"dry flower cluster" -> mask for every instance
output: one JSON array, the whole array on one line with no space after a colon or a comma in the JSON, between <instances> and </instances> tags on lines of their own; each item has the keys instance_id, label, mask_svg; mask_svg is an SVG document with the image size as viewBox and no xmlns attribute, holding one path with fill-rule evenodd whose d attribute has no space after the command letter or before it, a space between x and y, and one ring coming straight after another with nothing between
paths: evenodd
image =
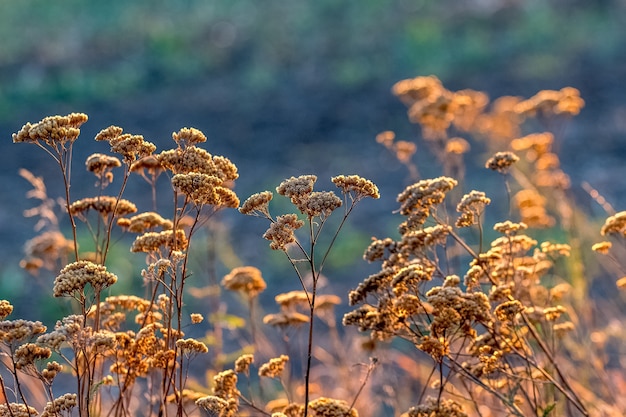
<instances>
[{"instance_id":1,"label":"dry flower cluster","mask_svg":"<svg viewBox=\"0 0 626 417\"><path fill-rule=\"evenodd\" d=\"M114 156L97 152L86 159L85 168L96 176L96 195L75 199L70 195L72 150L88 117L80 113L48 117L13 134L13 142L34 144L48 152L60 168L65 192L61 207L48 195L43 180L28 172L20 173L34 188L27 194L40 204L25 214L39 219L36 237L27 242L22 267L33 274L58 270L49 289L54 296L67 298L72 311L49 329L41 322L10 318L15 308L8 300L0 300L0 416L171 416L370 417L395 414L405 417L580 416L622 416L626 411L620 349L626 338L621 322L607 322L591 292L593 270L582 263L595 253L617 288L626 288L626 271L621 262L626 231L626 212L614 212L593 230L578 227L582 214L568 192L573 187L554 150L555 132L523 133L527 121L554 126L579 113L584 104L577 89L544 90L531 98L501 97L492 102L486 94L474 90L448 91L434 75L399 81L392 90L407 107L409 120L421 126L424 142L442 165L441 177L422 179L412 160L418 145L385 130L375 138L406 167L412 181L396 197L401 220L396 237L373 238L362 257L380 267L346 295L350 308L338 322L335 309L345 297L319 293L327 278L322 272L352 210L365 198L381 198L376 184L355 174L330 178L337 191L318 191L316 175L301 175L284 180L275 189L292 207L284 214L272 215L273 191L252 194L242 205L233 188L239 174L234 162L198 147L208 141L204 133L192 127L173 132L174 147L157 153L155 145L114 125L100 131L95 140L108 142ZM262 314L259 297L269 286L260 269L249 265L233 268L219 281L211 274L209 286L189 288L196 277L189 268L198 233L215 233L219 211L230 208L269 222L263 238L286 259L296 276L295 289L276 295L277 311ZM471 141L478 141L493 154L483 166L501 174L508 198L496 198L498 192L464 191L465 158L471 154ZM129 257L140 257L146 264L140 275L145 295L118 294L118 282L132 279L118 270L110 248L125 233L133 234ZM151 211L123 198L128 182L137 177L146 181L152 194ZM248 310L247 320L235 315L221 298L221 288L230 291ZM56 210L66 216L73 237L66 239ZM92 242L78 244L79 221L83 223ZM188 312L189 296L200 298L202 311ZM163 198L158 182L166 182L171 198ZM503 199L508 214L494 222ZM237 351L225 342L237 338ZM160 208L164 199L175 207ZM209 245L226 245L218 238ZM600 203L598 191L589 196Z\"/></svg>"}]
</instances>

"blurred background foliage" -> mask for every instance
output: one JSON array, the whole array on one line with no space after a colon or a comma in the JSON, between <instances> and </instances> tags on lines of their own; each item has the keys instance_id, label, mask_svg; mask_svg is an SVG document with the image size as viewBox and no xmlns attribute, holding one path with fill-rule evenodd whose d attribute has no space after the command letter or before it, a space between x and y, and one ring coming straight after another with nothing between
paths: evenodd
<instances>
[{"instance_id":1,"label":"blurred background foliage","mask_svg":"<svg viewBox=\"0 0 626 417\"><path fill-rule=\"evenodd\" d=\"M3 244L0 295L26 298L31 287L18 267L22 243L33 235L31 220L20 217L23 210L31 205L23 195L29 185L16 174L21 165L46 178L50 195L59 195L57 169L45 154L28 145L12 145L10 138L27 121L35 122L48 115L79 111L90 115L76 148L73 197L88 196L95 179L82 174L82 160L91 153L108 151L91 140L99 130L113 123L132 133L142 134L161 150L172 145L169 133L187 125L202 129L209 138L206 148L213 153L227 156L237 164L241 175L236 190L242 199L255 192L273 188L286 177L308 173L318 174L321 189L331 189L330 175L357 173L375 181L382 188L382 201L364 203L340 246L335 261L341 290L353 287L362 279L360 256L371 235L392 234L398 219L391 218L395 196L408 182L408 173L373 140L380 131L394 129L400 139L417 139L420 130L408 123L404 106L390 94L390 88L399 79L434 74L451 90L470 88L487 92L493 98L503 95L531 96L541 89L558 89L569 84L579 89L587 104L583 114L570 123L561 147L562 163L576 186L585 178L618 207L625 204L626 185L614 179L626 176L623 160L626 155L626 110L623 78L626 74L626 3L622 0L436 0L331 0L305 1L109 0L104 2L25 0L0 0L0 130L4 139L0 156L0 173L4 179L0 192L0 240ZM269 281L293 283L285 261L275 259L260 236L266 225L230 212L223 220L231 230L228 242L237 256L222 260L228 268L247 263L270 269ZM420 146L416 159L422 177L442 174ZM131 184L129 198L146 190Z\"/></svg>"}]
</instances>

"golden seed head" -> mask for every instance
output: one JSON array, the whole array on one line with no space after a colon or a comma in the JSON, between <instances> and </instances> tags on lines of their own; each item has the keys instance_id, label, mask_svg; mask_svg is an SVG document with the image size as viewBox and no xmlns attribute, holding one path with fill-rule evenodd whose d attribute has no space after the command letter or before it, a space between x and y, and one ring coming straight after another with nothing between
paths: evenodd
<instances>
[{"instance_id":1,"label":"golden seed head","mask_svg":"<svg viewBox=\"0 0 626 417\"><path fill-rule=\"evenodd\" d=\"M342 190L342 193L347 194L354 193L354 198L357 200L366 197L376 199L380 198L378 187L371 181L356 175L340 175L331 178L331 180L338 188Z\"/></svg>"},{"instance_id":2,"label":"golden seed head","mask_svg":"<svg viewBox=\"0 0 626 417\"><path fill-rule=\"evenodd\" d=\"M198 313L192 313L191 312L190 317L192 324L197 324L201 323L204 319L203 315Z\"/></svg>"},{"instance_id":3,"label":"golden seed head","mask_svg":"<svg viewBox=\"0 0 626 417\"><path fill-rule=\"evenodd\" d=\"M80 126L88 120L87 115L82 113L72 113L66 116L49 116L34 124L28 123L22 127L20 131L12 135L14 143L24 142L29 143L35 143L41 141L54 148L57 143L64 147L67 143L72 144L78 137L80 133Z\"/></svg>"},{"instance_id":4,"label":"golden seed head","mask_svg":"<svg viewBox=\"0 0 626 417\"><path fill-rule=\"evenodd\" d=\"M509 169L515 162L519 161L519 157L517 157L514 153L506 151L508 152L498 152L495 154L486 162L485 167L486 168L499 172L503 174L508 173Z\"/></svg>"},{"instance_id":5,"label":"golden seed head","mask_svg":"<svg viewBox=\"0 0 626 417\"><path fill-rule=\"evenodd\" d=\"M259 376L264 377L273 378L280 377L284 369L285 365L289 360L289 357L286 355L282 355L279 357L270 359L268 362L261 365L258 372Z\"/></svg>"},{"instance_id":6,"label":"golden seed head","mask_svg":"<svg viewBox=\"0 0 626 417\"><path fill-rule=\"evenodd\" d=\"M273 197L273 193L269 191L262 191L264 192L256 193L249 197L239 209L242 214L249 215L262 215L269 218L269 203Z\"/></svg>"},{"instance_id":7,"label":"golden seed head","mask_svg":"<svg viewBox=\"0 0 626 417\"><path fill-rule=\"evenodd\" d=\"M55 279L53 291L55 297L68 296L73 296L75 292L82 292L88 283L95 289L99 291L112 285L117 281L117 276L107 271L107 267L88 261L78 261L69 264L63 268Z\"/></svg>"},{"instance_id":8,"label":"golden seed head","mask_svg":"<svg viewBox=\"0 0 626 417\"><path fill-rule=\"evenodd\" d=\"M254 355L250 354L245 354L240 356L239 356L235 362L235 372L239 373L243 373L247 375L249 374L249 370L250 366L254 361Z\"/></svg>"},{"instance_id":9,"label":"golden seed head","mask_svg":"<svg viewBox=\"0 0 626 417\"><path fill-rule=\"evenodd\" d=\"M255 297L266 288L266 284L259 269L252 266L236 267L227 275L222 279L222 285L227 289L233 291L241 291L247 294L251 298Z\"/></svg>"},{"instance_id":10,"label":"golden seed head","mask_svg":"<svg viewBox=\"0 0 626 417\"><path fill-rule=\"evenodd\" d=\"M163 248L167 248L183 250L187 248L188 241L184 231L180 229L175 231L167 230L159 232L147 232L137 237L131 247L131 252L156 252Z\"/></svg>"},{"instance_id":11,"label":"golden seed head","mask_svg":"<svg viewBox=\"0 0 626 417\"><path fill-rule=\"evenodd\" d=\"M612 242L608 241L604 241L597 243L592 246L592 250L596 252L604 255L608 254L612 246Z\"/></svg>"},{"instance_id":12,"label":"golden seed head","mask_svg":"<svg viewBox=\"0 0 626 417\"><path fill-rule=\"evenodd\" d=\"M177 132L173 132L172 135L173 140L181 146L193 146L199 143L206 142L207 139L203 132L195 128L190 128L184 127Z\"/></svg>"},{"instance_id":13,"label":"golden seed head","mask_svg":"<svg viewBox=\"0 0 626 417\"><path fill-rule=\"evenodd\" d=\"M296 177L292 177L280 183L280 184L276 189L277 193L293 200L291 201L302 199L312 192L314 185L317 180L317 176L313 175L304 175Z\"/></svg>"},{"instance_id":14,"label":"golden seed head","mask_svg":"<svg viewBox=\"0 0 626 417\"><path fill-rule=\"evenodd\" d=\"M83 215L90 210L94 210L104 217L106 217L115 211L115 216L123 216L134 213L138 210L134 204L128 200L110 196L99 196L97 197L93 197L81 199L74 202L69 206L70 213L74 215Z\"/></svg>"},{"instance_id":15,"label":"golden seed head","mask_svg":"<svg viewBox=\"0 0 626 417\"><path fill-rule=\"evenodd\" d=\"M4 320L7 316L11 314L13 310L13 307L8 300L0 300L0 320Z\"/></svg>"},{"instance_id":16,"label":"golden seed head","mask_svg":"<svg viewBox=\"0 0 626 417\"><path fill-rule=\"evenodd\" d=\"M190 354L203 353L208 352L208 347L204 343L191 338L186 339L180 339L176 341L176 346L179 350L188 355Z\"/></svg>"},{"instance_id":17,"label":"golden seed head","mask_svg":"<svg viewBox=\"0 0 626 417\"><path fill-rule=\"evenodd\" d=\"M622 211L611 216L606 219L604 224L601 229L601 236L610 236L614 235L620 237L626 236L626 211Z\"/></svg>"},{"instance_id":18,"label":"golden seed head","mask_svg":"<svg viewBox=\"0 0 626 417\"><path fill-rule=\"evenodd\" d=\"M276 221L271 224L268 230L264 233L263 238L271 241L270 248L274 250L286 250L286 245L295 242L296 238L295 237L294 231L304 225L303 221L298 219L296 214L287 214L276 217Z\"/></svg>"},{"instance_id":19,"label":"golden seed head","mask_svg":"<svg viewBox=\"0 0 626 417\"><path fill-rule=\"evenodd\" d=\"M165 219L155 212L144 212L128 218L120 218L117 222L119 226L133 233L141 233L159 227L165 230L171 230L173 226L172 221Z\"/></svg>"}]
</instances>

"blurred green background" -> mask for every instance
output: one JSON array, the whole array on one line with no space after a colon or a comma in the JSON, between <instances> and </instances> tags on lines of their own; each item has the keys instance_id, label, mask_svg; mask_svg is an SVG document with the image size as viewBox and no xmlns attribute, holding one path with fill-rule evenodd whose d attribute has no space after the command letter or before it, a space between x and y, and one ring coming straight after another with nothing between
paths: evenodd
<instances>
[{"instance_id":1,"label":"blurred green background","mask_svg":"<svg viewBox=\"0 0 626 417\"><path fill-rule=\"evenodd\" d=\"M562 161L575 187L585 178L618 208L626 203L625 169L626 141L625 77L626 73L626 2L619 0L464 0L314 1L241 0L225 1L185 0L90 1L0 0L0 130L4 139L0 156L0 174L5 178L0 189L0 240L3 244L0 271L0 296L19 301L22 316L35 316L31 282L18 267L23 242L34 235L32 219L22 219L22 210L33 205L23 196L29 185L16 174L22 166L47 179L50 196L60 195L58 169L50 158L33 146L11 143L11 134L28 121L35 122L48 115L80 111L91 116L76 146L73 197L90 196L94 179L82 173L82 162L89 153L109 151L91 138L101 129L115 123L131 133L142 134L162 150L172 145L170 133L188 125L199 128L209 137L206 147L211 153L228 156L241 170L236 190L242 199L255 192L271 189L288 176L312 173L320 176L320 189L330 189L329 176L356 173L374 180L382 188L382 201L364 203L353 220L335 260L340 290L356 286L368 269L359 258L371 235L383 236L392 232L398 220L391 217L396 194L407 185L408 175L373 139L381 130L396 130L399 139L411 140L419 136L419 130L407 122L405 108L390 93L391 86L402 78L436 74L450 90L470 88L487 92L493 98L503 95L531 96L541 89L558 89L569 84L579 89L587 104L582 114L569 124L561 150ZM270 273L269 279L291 290L298 287L284 261L271 253L260 236L268 225L257 219L244 218L233 212L223 217L235 257L229 261L253 264ZM421 146L416 157L422 176L441 175ZM129 192L136 195L146 190L131 184ZM126 250L119 248L121 260Z\"/></svg>"}]
</instances>

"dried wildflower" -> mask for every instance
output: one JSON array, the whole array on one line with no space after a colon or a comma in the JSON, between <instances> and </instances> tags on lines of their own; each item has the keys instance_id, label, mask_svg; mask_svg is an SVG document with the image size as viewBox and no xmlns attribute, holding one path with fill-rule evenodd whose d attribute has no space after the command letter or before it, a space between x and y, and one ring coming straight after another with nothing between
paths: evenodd
<instances>
[{"instance_id":1,"label":"dried wildflower","mask_svg":"<svg viewBox=\"0 0 626 417\"><path fill-rule=\"evenodd\" d=\"M208 412L212 416L221 416L221 414L228 406L228 401L218 396L212 395L209 396L201 397L194 402L200 408Z\"/></svg>"},{"instance_id":2,"label":"dried wildflower","mask_svg":"<svg viewBox=\"0 0 626 417\"><path fill-rule=\"evenodd\" d=\"M539 228L545 228L553 226L556 220L546 212L546 199L536 191L531 189L524 189L515 194L514 199L515 204L519 209L521 220L530 227Z\"/></svg>"},{"instance_id":3,"label":"dried wildflower","mask_svg":"<svg viewBox=\"0 0 626 417\"><path fill-rule=\"evenodd\" d=\"M187 247L188 243L184 230L179 229L175 231L167 230L159 232L148 232L141 235L136 238L131 247L131 252L146 252L146 253L158 251L161 247L184 249Z\"/></svg>"},{"instance_id":4,"label":"dried wildflower","mask_svg":"<svg viewBox=\"0 0 626 417\"><path fill-rule=\"evenodd\" d=\"M394 132L392 131L383 131L377 135L375 139L377 143L379 143L389 149L393 146L393 143L396 136Z\"/></svg>"},{"instance_id":5,"label":"dried wildflower","mask_svg":"<svg viewBox=\"0 0 626 417\"><path fill-rule=\"evenodd\" d=\"M94 153L88 157L85 164L87 171L91 172L98 176L103 176L107 172L111 171L113 168L122 166L118 158L111 156L99 153Z\"/></svg>"},{"instance_id":6,"label":"dried wildflower","mask_svg":"<svg viewBox=\"0 0 626 417\"><path fill-rule=\"evenodd\" d=\"M567 322L556 324L553 326L553 330L557 338L561 338L565 337L566 334L575 330L575 326L572 322L568 321Z\"/></svg>"},{"instance_id":7,"label":"dried wildflower","mask_svg":"<svg viewBox=\"0 0 626 417\"><path fill-rule=\"evenodd\" d=\"M242 214L249 215L262 215L263 217L270 218L269 211L269 203L273 197L273 193L269 191L265 191L263 192L254 194L247 199L244 203L239 209Z\"/></svg>"},{"instance_id":8,"label":"dried wildflower","mask_svg":"<svg viewBox=\"0 0 626 417\"><path fill-rule=\"evenodd\" d=\"M90 284L97 292L112 285L117 281L117 276L107 271L107 267L88 261L78 261L69 264L61 270L54 283L54 297L69 296L73 296L75 291L82 292L87 284Z\"/></svg>"},{"instance_id":9,"label":"dried wildflower","mask_svg":"<svg viewBox=\"0 0 626 417\"><path fill-rule=\"evenodd\" d=\"M296 307L302 306L303 307L308 307L309 303L309 296L305 291L301 290L297 290L284 293L282 293L275 296L275 302L280 306L283 311L292 311L296 309Z\"/></svg>"},{"instance_id":10,"label":"dried wildflower","mask_svg":"<svg viewBox=\"0 0 626 417\"><path fill-rule=\"evenodd\" d=\"M571 246L567 244L559 244L548 242L542 242L540 246L543 253L550 254L554 254L567 257L570 256Z\"/></svg>"},{"instance_id":11,"label":"dried wildflower","mask_svg":"<svg viewBox=\"0 0 626 417\"><path fill-rule=\"evenodd\" d=\"M292 177L280 183L276 190L279 194L290 198L294 204L308 196L313 190L314 185L317 180L317 176L313 175L303 175L296 177Z\"/></svg>"},{"instance_id":12,"label":"dried wildflower","mask_svg":"<svg viewBox=\"0 0 626 417\"><path fill-rule=\"evenodd\" d=\"M48 384L51 384L54 379L63 369L63 365L61 365L55 361L47 363L45 369L42 370L42 376Z\"/></svg>"},{"instance_id":13,"label":"dried wildflower","mask_svg":"<svg viewBox=\"0 0 626 417\"><path fill-rule=\"evenodd\" d=\"M258 374L262 377L275 378L280 377L284 369L285 365L289 360L289 357L286 355L282 355L279 357L270 359L267 363L262 364L259 368Z\"/></svg>"},{"instance_id":14,"label":"dried wildflower","mask_svg":"<svg viewBox=\"0 0 626 417\"><path fill-rule=\"evenodd\" d=\"M407 216L417 212L418 214L425 213L427 218L430 209L434 206L442 203L447 193L459 183L455 180L448 177L439 177L434 179L422 180L405 188L405 190L398 195L397 200L401 205L400 210L400 214Z\"/></svg>"},{"instance_id":15,"label":"dried wildflower","mask_svg":"<svg viewBox=\"0 0 626 417\"><path fill-rule=\"evenodd\" d=\"M98 197L86 198L75 201L69 207L70 213L74 215L84 215L87 211L92 210L96 211L104 217L106 217L115 211L115 216L124 216L128 214L135 213L137 210L136 206L130 201L110 196L100 196Z\"/></svg>"},{"instance_id":16,"label":"dried wildflower","mask_svg":"<svg viewBox=\"0 0 626 417\"><path fill-rule=\"evenodd\" d=\"M277 250L286 250L285 246L290 243L295 242L296 238L295 239L294 231L304 225L304 222L298 219L296 214L288 214L276 217L276 221L271 224L269 229L264 233L263 238L271 241L270 248Z\"/></svg>"},{"instance_id":17,"label":"dried wildflower","mask_svg":"<svg viewBox=\"0 0 626 417\"><path fill-rule=\"evenodd\" d=\"M237 388L237 383L238 377L234 370L230 370L223 371L219 373L213 377L214 385L212 390L214 395L224 399L235 398L240 394Z\"/></svg>"},{"instance_id":18,"label":"dried wildflower","mask_svg":"<svg viewBox=\"0 0 626 417\"><path fill-rule=\"evenodd\" d=\"M437 363L441 363L445 357L450 354L449 347L449 343L442 337L437 338L429 336L423 336L417 346L418 348L432 357Z\"/></svg>"},{"instance_id":19,"label":"dried wildflower","mask_svg":"<svg viewBox=\"0 0 626 417\"><path fill-rule=\"evenodd\" d=\"M206 174L207 175L217 176L217 170L211 154L203 149L195 147L189 147L184 149L178 148L176 149L163 151L156 156L158 161L164 169L170 170L173 174L185 174L193 172Z\"/></svg>"},{"instance_id":20,"label":"dried wildflower","mask_svg":"<svg viewBox=\"0 0 626 417\"><path fill-rule=\"evenodd\" d=\"M592 246L592 250L596 252L604 255L608 254L613 244L609 241L603 241L598 243L597 243Z\"/></svg>"},{"instance_id":21,"label":"dried wildflower","mask_svg":"<svg viewBox=\"0 0 626 417\"><path fill-rule=\"evenodd\" d=\"M116 138L122 134L123 130L122 128L117 126L112 125L102 130L95 136L95 141L109 141Z\"/></svg>"},{"instance_id":22,"label":"dried wildflower","mask_svg":"<svg viewBox=\"0 0 626 417\"><path fill-rule=\"evenodd\" d=\"M7 345L18 344L28 340L37 335L46 332L46 327L41 322L37 321L34 322L21 319L16 320L6 321L0 321L0 342L1 342Z\"/></svg>"},{"instance_id":23,"label":"dried wildflower","mask_svg":"<svg viewBox=\"0 0 626 417\"><path fill-rule=\"evenodd\" d=\"M239 177L238 170L235 164L227 158L223 156L217 156L217 155L212 158L216 170L215 175L225 182L230 181L234 181Z\"/></svg>"},{"instance_id":24,"label":"dried wildflower","mask_svg":"<svg viewBox=\"0 0 626 417\"><path fill-rule=\"evenodd\" d=\"M626 277L622 277L616 281L616 284L618 288L622 289L626 288Z\"/></svg>"},{"instance_id":25,"label":"dried wildflower","mask_svg":"<svg viewBox=\"0 0 626 417\"><path fill-rule=\"evenodd\" d=\"M35 408L23 404L11 403L4 403L0 405L0 417L26 417L35 416L39 415Z\"/></svg>"},{"instance_id":26,"label":"dried wildflower","mask_svg":"<svg viewBox=\"0 0 626 417\"><path fill-rule=\"evenodd\" d=\"M392 281L397 274L393 268L384 268L380 271L371 275L360 283L355 290L350 291L349 296L349 305L355 305L366 299L369 294L384 290Z\"/></svg>"},{"instance_id":27,"label":"dried wildflower","mask_svg":"<svg viewBox=\"0 0 626 417\"><path fill-rule=\"evenodd\" d=\"M411 408L407 411L407 417L467 417L467 414L463 411L463 407L455 401L450 399L438 399L430 396L426 398L425 403Z\"/></svg>"},{"instance_id":28,"label":"dried wildflower","mask_svg":"<svg viewBox=\"0 0 626 417\"><path fill-rule=\"evenodd\" d=\"M153 228L160 227L164 230L169 230L173 228L173 224L172 221L165 219L155 212L144 212L128 218L122 218L117 221L118 225L126 229L130 232L137 233L142 233Z\"/></svg>"},{"instance_id":29,"label":"dried wildflower","mask_svg":"<svg viewBox=\"0 0 626 417\"><path fill-rule=\"evenodd\" d=\"M24 247L26 257L19 265L26 269L37 267L44 267L48 269L58 268L57 262L65 259L68 254L74 250L74 241L65 238L62 233L55 231L47 231L27 241Z\"/></svg>"},{"instance_id":30,"label":"dried wildflower","mask_svg":"<svg viewBox=\"0 0 626 417\"><path fill-rule=\"evenodd\" d=\"M517 156L511 152L497 152L486 162L485 167L503 174L506 174L512 165L520 159Z\"/></svg>"},{"instance_id":31,"label":"dried wildflower","mask_svg":"<svg viewBox=\"0 0 626 417\"><path fill-rule=\"evenodd\" d=\"M397 159L401 162L406 164L406 163L410 162L412 156L416 153L417 147L414 143L406 141L398 141L394 143L393 150Z\"/></svg>"},{"instance_id":32,"label":"dried wildflower","mask_svg":"<svg viewBox=\"0 0 626 417\"><path fill-rule=\"evenodd\" d=\"M449 139L446 143L445 150L446 153L459 155L467 153L470 149L470 145L468 141L464 139L459 137Z\"/></svg>"},{"instance_id":33,"label":"dried wildflower","mask_svg":"<svg viewBox=\"0 0 626 417\"><path fill-rule=\"evenodd\" d=\"M349 176L339 175L330 179L345 195L354 192L354 199L358 200L365 197L368 197L376 199L380 198L378 187L372 182L357 175L347 175Z\"/></svg>"},{"instance_id":34,"label":"dried wildflower","mask_svg":"<svg viewBox=\"0 0 626 417\"><path fill-rule=\"evenodd\" d=\"M173 132L172 135L173 140L180 146L184 146L182 147L197 145L195 144L206 142L207 138L201 131L195 128L188 128L184 127L177 132Z\"/></svg>"},{"instance_id":35,"label":"dried wildflower","mask_svg":"<svg viewBox=\"0 0 626 417\"><path fill-rule=\"evenodd\" d=\"M14 360L16 369L21 369L30 366L34 365L35 360L36 361L50 358L52 352L49 348L40 346L34 343L27 343L20 346L14 353Z\"/></svg>"},{"instance_id":36,"label":"dried wildflower","mask_svg":"<svg viewBox=\"0 0 626 417\"><path fill-rule=\"evenodd\" d=\"M142 135L122 134L108 139L112 152L122 155L125 164L131 165L138 160L150 156L156 150L156 146L153 143L146 141Z\"/></svg>"},{"instance_id":37,"label":"dried wildflower","mask_svg":"<svg viewBox=\"0 0 626 417\"><path fill-rule=\"evenodd\" d=\"M55 399L51 402L47 403L40 417L55 417L62 413L66 412L69 414L73 408L77 405L77 395L68 393L61 396Z\"/></svg>"},{"instance_id":38,"label":"dried wildflower","mask_svg":"<svg viewBox=\"0 0 626 417\"><path fill-rule=\"evenodd\" d=\"M285 311L278 313L265 315L262 322L271 326L285 327L290 326L297 326L309 322L309 316L293 311Z\"/></svg>"},{"instance_id":39,"label":"dried wildflower","mask_svg":"<svg viewBox=\"0 0 626 417\"><path fill-rule=\"evenodd\" d=\"M415 78L402 80L396 83L392 88L393 94L399 97L402 102L408 106L417 101L424 100L434 96L444 89L440 80L436 77L431 75L432 76L420 76Z\"/></svg>"},{"instance_id":40,"label":"dried wildflower","mask_svg":"<svg viewBox=\"0 0 626 417\"><path fill-rule=\"evenodd\" d=\"M476 224L486 205L490 205L491 201L483 192L473 190L469 193L464 195L456 208L457 212L462 213L458 220L457 218L456 225L458 227L467 227Z\"/></svg>"},{"instance_id":41,"label":"dried wildflower","mask_svg":"<svg viewBox=\"0 0 626 417\"><path fill-rule=\"evenodd\" d=\"M311 417L358 417L358 412L345 401L322 397L321 397L309 402L308 409Z\"/></svg>"},{"instance_id":42,"label":"dried wildflower","mask_svg":"<svg viewBox=\"0 0 626 417\"><path fill-rule=\"evenodd\" d=\"M500 321L505 322L513 322L518 314L524 311L524 307L519 300L510 300L502 303L497 306L494 310L495 315Z\"/></svg>"},{"instance_id":43,"label":"dried wildflower","mask_svg":"<svg viewBox=\"0 0 626 417\"><path fill-rule=\"evenodd\" d=\"M519 232L527 229L527 225L523 222L517 223L512 222L508 220L504 222L496 223L493 228L496 231L507 236L514 236Z\"/></svg>"},{"instance_id":44,"label":"dried wildflower","mask_svg":"<svg viewBox=\"0 0 626 417\"><path fill-rule=\"evenodd\" d=\"M266 284L259 269L251 266L245 266L243 267L235 268L223 278L222 285L227 289L233 291L241 291L247 294L248 298L253 298L266 289Z\"/></svg>"},{"instance_id":45,"label":"dried wildflower","mask_svg":"<svg viewBox=\"0 0 626 417\"><path fill-rule=\"evenodd\" d=\"M176 341L176 347L184 353L188 355L198 353L204 353L208 352L208 348L204 343L191 338L186 339L180 339Z\"/></svg>"},{"instance_id":46,"label":"dried wildflower","mask_svg":"<svg viewBox=\"0 0 626 417\"><path fill-rule=\"evenodd\" d=\"M332 192L311 192L307 197L298 203L298 207L302 213L306 214L309 218L318 216L323 217L327 217L336 209L342 205L342 200Z\"/></svg>"},{"instance_id":47,"label":"dried wildflower","mask_svg":"<svg viewBox=\"0 0 626 417\"><path fill-rule=\"evenodd\" d=\"M13 310L13 307L8 300L0 300L0 320L4 320L7 316L11 314Z\"/></svg>"},{"instance_id":48,"label":"dried wildflower","mask_svg":"<svg viewBox=\"0 0 626 417\"><path fill-rule=\"evenodd\" d=\"M243 373L247 375L249 374L249 370L250 366L254 361L254 355L250 354L245 354L240 356L239 356L235 362L235 372L239 373Z\"/></svg>"},{"instance_id":49,"label":"dried wildflower","mask_svg":"<svg viewBox=\"0 0 626 417\"><path fill-rule=\"evenodd\" d=\"M626 237L626 211L621 211L612 216L608 217L605 222L601 229L601 235L606 236L616 235L620 237Z\"/></svg>"},{"instance_id":50,"label":"dried wildflower","mask_svg":"<svg viewBox=\"0 0 626 417\"><path fill-rule=\"evenodd\" d=\"M80 133L80 126L88 120L88 115L81 113L72 113L65 116L49 116L34 124L26 123L19 132L12 135L13 143L18 143L23 142L30 143L34 143L41 141L54 148L59 144L64 148L67 143L71 144L77 139Z\"/></svg>"},{"instance_id":51,"label":"dried wildflower","mask_svg":"<svg viewBox=\"0 0 626 417\"><path fill-rule=\"evenodd\" d=\"M378 239L372 236L372 243L368 247L364 253L363 258L369 262L373 262L379 260L384 260L389 253L394 250L395 244L392 238Z\"/></svg>"},{"instance_id":52,"label":"dried wildflower","mask_svg":"<svg viewBox=\"0 0 626 417\"><path fill-rule=\"evenodd\" d=\"M558 305L559 306L545 308L543 311L544 316L547 321L556 321L563 314L567 313L567 312L566 308L560 305Z\"/></svg>"},{"instance_id":53,"label":"dried wildflower","mask_svg":"<svg viewBox=\"0 0 626 417\"><path fill-rule=\"evenodd\" d=\"M203 315L198 313L192 313L191 312L190 317L192 324L197 324L201 323L204 319Z\"/></svg>"}]
</instances>

